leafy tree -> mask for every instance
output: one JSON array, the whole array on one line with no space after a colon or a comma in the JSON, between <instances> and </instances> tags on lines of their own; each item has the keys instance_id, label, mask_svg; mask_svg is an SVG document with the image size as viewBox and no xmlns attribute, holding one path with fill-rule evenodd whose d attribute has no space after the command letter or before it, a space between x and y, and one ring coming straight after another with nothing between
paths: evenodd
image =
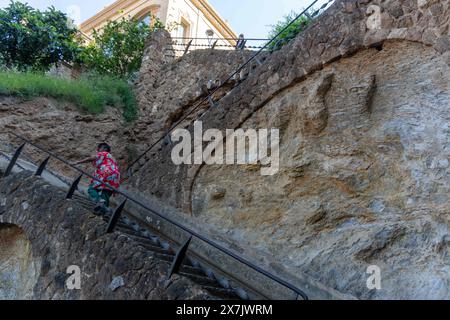
<instances>
[{"instance_id":1,"label":"leafy tree","mask_svg":"<svg viewBox=\"0 0 450 320\"><path fill-rule=\"evenodd\" d=\"M44 11L34 9L28 5L17 1L11 1L8 7L0 10L0 62L8 68L12 68L22 71L30 70L35 71L47 71L54 65L61 61L71 62L75 59L78 49L78 45L76 39L77 29L70 25L67 15L51 7Z\"/></svg>"},{"instance_id":2,"label":"leafy tree","mask_svg":"<svg viewBox=\"0 0 450 320\"><path fill-rule=\"evenodd\" d=\"M141 65L145 44L145 40L151 32L164 27L162 23L158 20L150 26L149 24L138 21L124 18L118 21L109 21L105 27L100 31L95 30L93 34L94 41L85 48L80 55L80 59L87 68L100 74L125 78L130 78L134 73L138 71Z\"/></svg>"},{"instance_id":3,"label":"leafy tree","mask_svg":"<svg viewBox=\"0 0 450 320\"><path fill-rule=\"evenodd\" d=\"M271 39L278 35L281 31L281 34L273 41L269 45L269 49L273 50L277 50L294 38L301 32L311 23L311 19L304 15L299 18L288 27L288 25L299 15L292 11L291 13L283 17L283 19L276 24L272 26L272 29L269 34L269 38Z\"/></svg>"}]
</instances>

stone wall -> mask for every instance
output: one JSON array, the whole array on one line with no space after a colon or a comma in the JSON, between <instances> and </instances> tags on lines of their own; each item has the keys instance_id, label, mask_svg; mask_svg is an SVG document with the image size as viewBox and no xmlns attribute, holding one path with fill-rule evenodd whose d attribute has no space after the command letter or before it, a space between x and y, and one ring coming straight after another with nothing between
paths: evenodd
<instances>
[{"instance_id":1,"label":"stone wall","mask_svg":"<svg viewBox=\"0 0 450 320\"><path fill-rule=\"evenodd\" d=\"M207 49L194 51L181 58L175 59L167 57L165 49L172 41L167 31L154 32L148 39L139 78L136 84L136 90L139 106L139 118L134 125L130 141L136 147L136 153L140 153L155 141L166 134L168 129L193 109L207 96L208 92L231 75L239 65L249 58L252 53L248 51L216 50ZM205 111L209 107L209 103L202 103L193 114L186 119L179 127L187 125ZM236 83L231 80L224 88L215 93L214 99L218 100L230 91Z\"/></svg>"},{"instance_id":2,"label":"stone wall","mask_svg":"<svg viewBox=\"0 0 450 320\"><path fill-rule=\"evenodd\" d=\"M106 223L101 219L92 215L76 203L64 199L65 192L47 184L44 180L34 177L28 172L22 172L0 179L0 251L0 277L14 277L13 287L5 287L5 283L0 284L0 297L20 299L62 299L66 300L103 299L210 299L210 295L186 279L176 276L167 281L166 276L169 265L155 259L128 237L117 233L104 234ZM69 290L66 286L66 281L70 275L66 272L68 267L73 265L79 266L81 270L81 290Z\"/></svg>"},{"instance_id":3,"label":"stone wall","mask_svg":"<svg viewBox=\"0 0 450 320\"><path fill-rule=\"evenodd\" d=\"M265 106L268 102L283 91L311 76L328 65L343 58L353 55L359 51L373 48L380 49L385 41L408 41L421 43L432 48L445 64L450 64L449 7L448 1L420 1L420 8L416 1L380 1L341 1L337 2L304 32L288 45L269 56L263 66L251 71L247 80L227 94L220 102L220 108L213 108L202 117L205 129L211 128L230 129L239 127L258 110ZM176 204L187 209L191 200L190 189L198 168L179 168L171 165L170 156L171 145L162 150L156 150L152 160L140 175L136 178L135 185L158 194L164 194L165 200L175 197L182 199ZM169 95L170 90L158 87L147 91L157 95L161 94L171 100L175 99ZM180 184L178 188L182 195L172 192L173 187L166 182L166 176L168 181L176 180ZM149 96L141 96L141 106L154 102ZM216 62L213 57L200 61L204 64ZM171 112L172 107L164 102L164 111ZM160 120L154 130L160 132L162 123ZM161 187L161 182L168 186L168 193ZM167 80L161 79L155 83L165 84ZM142 78L141 82L149 82L148 78ZM189 62L194 71L195 63ZM148 170L156 166L160 170ZM174 63L169 66L173 68L178 65ZM142 133L146 129L136 129ZM183 101L182 106L190 105ZM182 72L183 76L190 72ZM181 95L177 91L176 98ZM151 142L156 141L150 137Z\"/></svg>"},{"instance_id":4,"label":"stone wall","mask_svg":"<svg viewBox=\"0 0 450 320\"><path fill-rule=\"evenodd\" d=\"M283 265L302 270L321 282L342 292L351 293L360 298L449 298L445 283L448 279L446 239L449 235L447 216L450 212L449 155L446 147L450 145L449 123L450 79L448 68L434 52L421 44L406 42L384 43L383 50L369 49L333 64L304 81L280 93L242 124L242 128L281 128L280 171L272 177L262 177L258 168L239 166L203 166L192 183L191 212L199 217L200 223L215 226L235 239L246 239L254 247L266 249L281 261ZM370 265L379 265L383 271L383 291L367 291L365 269Z\"/></svg>"},{"instance_id":5,"label":"stone wall","mask_svg":"<svg viewBox=\"0 0 450 320\"><path fill-rule=\"evenodd\" d=\"M197 223L220 229L231 240L266 252L294 272L306 273L328 286L360 298L450 298L446 285L449 275L447 241L450 234L447 216L449 212L449 125L450 1L357 1L341 0L287 46L269 56L264 65L251 72L247 80L224 96L219 106L202 116L204 129L213 128L223 129L275 127L281 129L281 170L274 177L262 177L254 166L174 166L170 158L171 146L164 146L132 181L134 186L194 216ZM366 269L370 265L381 266L384 290L371 291L366 288Z\"/></svg>"},{"instance_id":6,"label":"stone wall","mask_svg":"<svg viewBox=\"0 0 450 320\"><path fill-rule=\"evenodd\" d=\"M33 289L39 277L40 259L36 259L32 256L30 243L22 230L16 226L7 224L0 224L0 300L29 299L33 297Z\"/></svg>"}]
</instances>

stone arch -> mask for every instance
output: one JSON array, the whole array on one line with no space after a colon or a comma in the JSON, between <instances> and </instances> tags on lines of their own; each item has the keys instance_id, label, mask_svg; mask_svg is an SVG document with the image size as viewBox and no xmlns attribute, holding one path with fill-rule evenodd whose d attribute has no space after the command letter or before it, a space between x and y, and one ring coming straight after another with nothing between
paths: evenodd
<instances>
[{"instance_id":1,"label":"stone arch","mask_svg":"<svg viewBox=\"0 0 450 320\"><path fill-rule=\"evenodd\" d=\"M40 269L40 261L34 258L32 254L31 244L24 230L16 225L5 223L0 223L0 300L28 300L33 299L33 291L39 277Z\"/></svg>"}]
</instances>

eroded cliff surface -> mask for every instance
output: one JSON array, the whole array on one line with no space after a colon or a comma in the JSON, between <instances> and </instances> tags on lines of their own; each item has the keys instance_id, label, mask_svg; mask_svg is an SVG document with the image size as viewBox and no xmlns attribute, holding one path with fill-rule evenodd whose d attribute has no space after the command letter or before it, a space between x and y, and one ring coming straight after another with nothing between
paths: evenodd
<instances>
[{"instance_id":1,"label":"eroded cliff surface","mask_svg":"<svg viewBox=\"0 0 450 320\"><path fill-rule=\"evenodd\" d=\"M74 105L43 97L30 100L17 97L0 95L0 150L10 154L22 142L12 136L1 133L5 131L12 131L29 139L33 142L64 156L66 160L77 161L95 153L98 143L106 141L112 146L113 152L123 172L136 157L147 149L154 141L167 134L167 130L193 109L198 108L180 126L187 125L209 106L208 102L200 103L204 97L232 72L235 67L246 60L252 53L247 51L215 50L205 50L195 51L177 60L169 59L164 55L166 42L171 41L168 31L161 31L150 34L140 76L135 86L135 92L138 102L138 119L131 123L126 123L118 108L110 107L105 108L105 112L99 115L84 114ZM217 99L227 93L234 82L230 81L229 85L214 94ZM24 149L27 156L34 161L42 161L37 154ZM52 168L73 177L64 167L49 163Z\"/></svg>"},{"instance_id":2,"label":"eroded cliff surface","mask_svg":"<svg viewBox=\"0 0 450 320\"><path fill-rule=\"evenodd\" d=\"M262 177L258 166L175 166L171 158L172 145L164 142L142 160L147 163L134 174L128 186L145 195L155 195L165 204L179 208L192 217L193 223L212 230L230 246L251 255L263 264L276 262L293 274L304 274L338 291L364 299L391 298L449 298L449 232L450 121L448 113L450 97L450 5L448 0L405 0L399 1L339 0L293 41L278 51L266 55L262 66L250 65L245 81L233 80L215 94L216 108L204 103L180 125L192 131L191 121L202 115L204 129L279 128L281 133L280 156L280 171L272 177ZM161 34L149 41L140 78L136 87L140 104L140 119L130 127L122 126L113 110L103 118L84 117L70 110L66 113L52 106L29 107L8 100L2 105L0 122L8 129L17 130L70 159L79 157L100 139L112 141L116 156L125 163L166 133L168 128L188 114L218 82L228 75L247 57L249 53L202 51L195 52L175 61L166 61L162 53L166 38ZM374 264L381 268L381 290L368 290L366 268Z\"/></svg>"},{"instance_id":3,"label":"eroded cliff surface","mask_svg":"<svg viewBox=\"0 0 450 320\"><path fill-rule=\"evenodd\" d=\"M258 166L175 166L171 160L171 146L164 146L133 179L134 186L160 197L163 201L182 209L198 223L219 229L233 241L249 248L255 247L271 256L292 271L308 274L325 285L360 298L450 298L447 283L450 276L448 265L448 252L450 200L449 195L449 172L450 120L448 115L450 96L450 7L448 1L336 1L335 5L293 42L268 57L267 61L220 101L219 106L202 116L204 129L277 128L281 131L280 158L280 172L271 177L262 177ZM366 268L371 265L380 266L382 274L382 290L368 290Z\"/></svg>"},{"instance_id":4,"label":"eroded cliff surface","mask_svg":"<svg viewBox=\"0 0 450 320\"><path fill-rule=\"evenodd\" d=\"M306 80L282 92L243 123L242 128L281 128L280 172L271 177L261 176L259 168L252 169L244 166L203 166L193 185L191 211L205 223L214 225L234 238L248 240L252 246L266 249L286 266L298 269L343 292L349 292L361 298L450 298L447 282L450 276L448 242L450 235L448 216L450 212L449 128L450 70L431 49L415 43L386 42L382 51L371 49L330 65ZM365 285L365 271L368 265L377 265L382 269L383 291L368 291Z\"/></svg>"}]
</instances>

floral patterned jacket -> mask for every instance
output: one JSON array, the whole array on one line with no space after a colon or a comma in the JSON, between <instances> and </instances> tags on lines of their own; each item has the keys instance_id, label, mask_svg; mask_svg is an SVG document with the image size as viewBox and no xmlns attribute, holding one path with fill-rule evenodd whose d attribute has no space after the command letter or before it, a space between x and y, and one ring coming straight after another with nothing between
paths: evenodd
<instances>
[{"instance_id":1,"label":"floral patterned jacket","mask_svg":"<svg viewBox=\"0 0 450 320\"><path fill-rule=\"evenodd\" d=\"M115 188L119 188L120 182L120 172L116 161L109 152L98 152L92 164L95 168L94 177L100 180L104 183L106 183L110 186ZM106 185L92 179L91 184L94 189L111 190Z\"/></svg>"}]
</instances>

